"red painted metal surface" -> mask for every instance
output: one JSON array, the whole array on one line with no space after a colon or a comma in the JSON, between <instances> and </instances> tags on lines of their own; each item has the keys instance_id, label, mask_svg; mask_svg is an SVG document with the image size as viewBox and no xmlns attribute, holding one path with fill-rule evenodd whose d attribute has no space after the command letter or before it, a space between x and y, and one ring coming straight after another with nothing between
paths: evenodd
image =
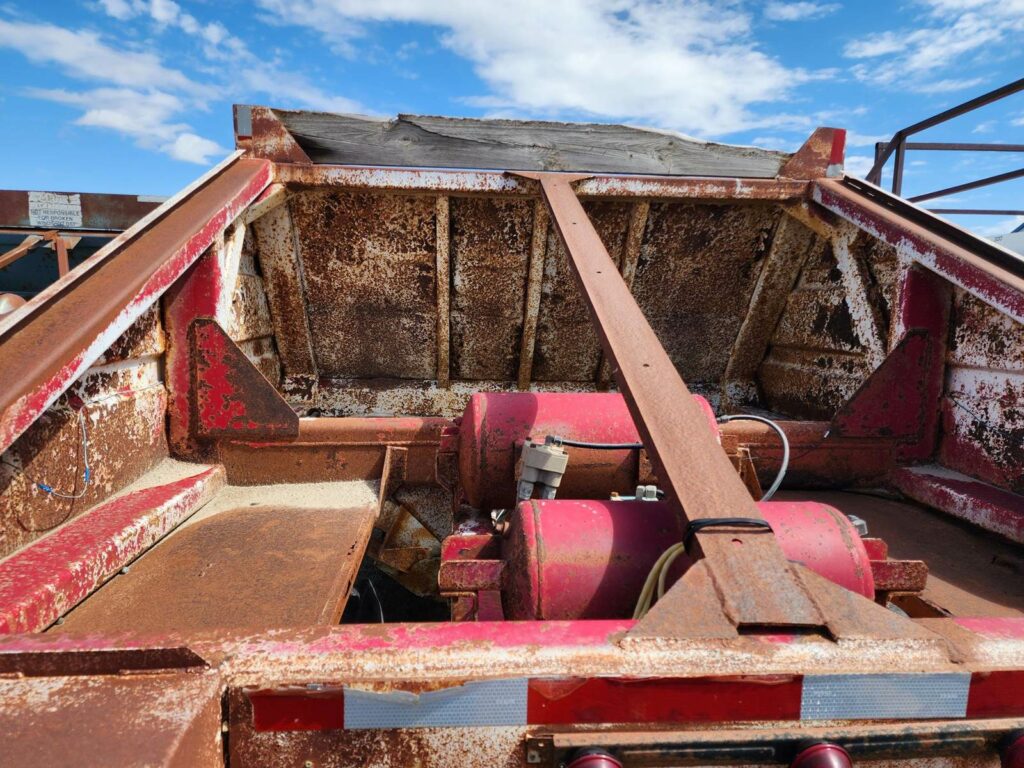
<instances>
[{"instance_id":1,"label":"red painted metal surface","mask_svg":"<svg viewBox=\"0 0 1024 768\"><path fill-rule=\"evenodd\" d=\"M682 539L682 527L669 505L659 502L538 500L521 503L503 542L505 582L505 615L512 620L558 620L630 617L648 574L662 552ZM758 503L759 510L772 527L787 559L798 561L837 584L869 598L875 598L872 570L865 548L849 520L835 508L812 502L771 501ZM691 562L683 555L667 583L674 583ZM475 589L467 582L462 591Z\"/></svg>"},{"instance_id":2,"label":"red painted metal surface","mask_svg":"<svg viewBox=\"0 0 1024 768\"><path fill-rule=\"evenodd\" d=\"M603 750L597 750L593 751L587 751L575 758L568 764L567 768L623 768L623 764L619 760L609 753Z\"/></svg>"},{"instance_id":3,"label":"red painted metal surface","mask_svg":"<svg viewBox=\"0 0 1024 768\"><path fill-rule=\"evenodd\" d=\"M469 505L483 509L512 507L515 502L515 468L523 441L530 438L540 442L549 435L586 442L620 444L640 443L640 437L624 397L617 393L477 393L471 397L459 425L459 460L461 488ZM570 464L559 490L560 498L607 498L611 492L631 494L641 475L640 455L637 450L594 450L566 446ZM704 397L694 397L715 435L718 429L713 412Z\"/></svg>"},{"instance_id":4,"label":"red painted metal surface","mask_svg":"<svg viewBox=\"0 0 1024 768\"><path fill-rule=\"evenodd\" d=\"M611 722L651 723L706 722L729 720L777 720L798 719L800 714L801 677L779 676L757 680L731 679L650 680L608 679L531 681L528 696L528 721L550 725L592 724Z\"/></svg>"},{"instance_id":5,"label":"red painted metal surface","mask_svg":"<svg viewBox=\"0 0 1024 768\"><path fill-rule=\"evenodd\" d=\"M896 447L897 456L903 461L921 461L933 455L938 444L940 425L939 407L944 385L946 352L948 344L952 289L950 284L935 273L918 266L911 265L907 268L902 280L892 324L896 331L919 329L925 332L925 339L929 349L925 366L921 372L920 394L923 402L917 440L910 443L902 442Z\"/></svg>"},{"instance_id":6,"label":"red painted metal surface","mask_svg":"<svg viewBox=\"0 0 1024 768\"><path fill-rule=\"evenodd\" d=\"M76 379L209 247L213 240L270 182L270 164L264 161L241 160L230 166L161 219L158 223L90 269L74 283L75 289L46 302L33 314L0 338L0 450L5 449Z\"/></svg>"},{"instance_id":7,"label":"red painted metal surface","mask_svg":"<svg viewBox=\"0 0 1024 768\"><path fill-rule=\"evenodd\" d=\"M268 438L294 438L299 436L299 418L284 399L213 319L199 317L191 325L192 353L194 367L191 385L194 389L198 434L205 437Z\"/></svg>"},{"instance_id":8,"label":"red painted metal surface","mask_svg":"<svg viewBox=\"0 0 1024 768\"><path fill-rule=\"evenodd\" d=\"M801 750L792 761L790 768L852 768L853 763L848 752L838 745L830 743L818 743Z\"/></svg>"},{"instance_id":9,"label":"red painted metal surface","mask_svg":"<svg viewBox=\"0 0 1024 768\"><path fill-rule=\"evenodd\" d=\"M111 575L147 549L214 494L223 484L224 472L218 466L181 480L136 491L103 503L0 564L0 633L34 632L43 629L85 597Z\"/></svg>"},{"instance_id":10,"label":"red painted metal surface","mask_svg":"<svg viewBox=\"0 0 1024 768\"><path fill-rule=\"evenodd\" d=\"M891 476L892 484L906 495L933 508L967 521L1017 542L1024 543L1024 497L938 466L930 465L922 467L905 467L894 470Z\"/></svg>"},{"instance_id":11,"label":"red painted metal surface","mask_svg":"<svg viewBox=\"0 0 1024 768\"><path fill-rule=\"evenodd\" d=\"M846 136L846 131L842 129L819 127L778 172L780 177L796 179L815 179L828 176L837 176L841 174L844 161Z\"/></svg>"},{"instance_id":12,"label":"red painted metal surface","mask_svg":"<svg viewBox=\"0 0 1024 768\"><path fill-rule=\"evenodd\" d=\"M933 370L932 357L934 351L926 331L914 329L908 332L854 394L839 410L833 418L829 428L842 437L880 437L915 443L923 439L922 431L926 424L925 411L928 406L934 412L935 401L926 400L928 373Z\"/></svg>"},{"instance_id":13,"label":"red painted metal surface","mask_svg":"<svg viewBox=\"0 0 1024 768\"><path fill-rule=\"evenodd\" d=\"M283 731L287 732L306 730L310 731L340 729L344 727L344 698L331 691L320 695L307 693L299 694L279 692L269 692L265 693L253 692L248 695L252 708L252 725L256 731Z\"/></svg>"},{"instance_id":14,"label":"red painted metal surface","mask_svg":"<svg viewBox=\"0 0 1024 768\"><path fill-rule=\"evenodd\" d=\"M1002 768L1024 768L1024 734L1018 733L1011 737L1004 746L1000 755Z\"/></svg>"}]
</instances>

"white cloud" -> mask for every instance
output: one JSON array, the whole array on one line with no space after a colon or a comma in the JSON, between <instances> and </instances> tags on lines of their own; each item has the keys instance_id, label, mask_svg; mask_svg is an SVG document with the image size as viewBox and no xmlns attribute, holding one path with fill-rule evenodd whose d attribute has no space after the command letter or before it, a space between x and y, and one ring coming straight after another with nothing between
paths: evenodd
<instances>
[{"instance_id":1,"label":"white cloud","mask_svg":"<svg viewBox=\"0 0 1024 768\"><path fill-rule=\"evenodd\" d=\"M842 51L846 57L862 61L850 69L856 78L872 85L893 86L925 93L942 93L963 90L980 84L984 79L976 77L943 77L942 73L952 70L958 71L977 57L989 53L993 46L1013 42L1024 29L1024 0L916 0L923 12L920 26L913 29L893 30L870 34L847 43Z\"/></svg>"},{"instance_id":2,"label":"white cloud","mask_svg":"<svg viewBox=\"0 0 1024 768\"><path fill-rule=\"evenodd\" d=\"M775 150L792 153L798 149L801 143L800 141L795 141L775 136L764 136L753 138L750 143L754 146L760 147L766 149Z\"/></svg>"},{"instance_id":3,"label":"white cloud","mask_svg":"<svg viewBox=\"0 0 1024 768\"><path fill-rule=\"evenodd\" d=\"M210 159L226 155L228 151L213 141L197 136L187 123L176 121L175 117L187 107L178 96L156 90L144 92L126 88L99 88L82 92L77 92L60 89L30 89L29 94L37 98L82 108L83 112L74 122L78 125L111 130L131 138L141 147L161 151L178 160L206 164Z\"/></svg>"},{"instance_id":4,"label":"white cloud","mask_svg":"<svg viewBox=\"0 0 1024 768\"><path fill-rule=\"evenodd\" d=\"M916 86L915 90L921 93L930 94L948 93L975 87L985 82L984 78L978 77L973 78L946 78L922 84Z\"/></svg>"},{"instance_id":5,"label":"white cloud","mask_svg":"<svg viewBox=\"0 0 1024 768\"><path fill-rule=\"evenodd\" d=\"M72 30L45 23L0 20L0 47L16 50L35 63L57 65L71 78L102 83L100 87L82 91L63 89L29 89L29 95L82 109L74 122L78 125L115 131L131 138L140 146L164 152L174 158L194 162L205 162L210 156L227 152L213 141L196 136L178 116L189 108L201 107L218 92L215 87L192 80L179 70L166 67L155 53L123 50L107 43L97 33L87 30ZM125 15L137 12L134 6L117 0L105 0L104 7L109 13Z\"/></svg>"},{"instance_id":6,"label":"white cloud","mask_svg":"<svg viewBox=\"0 0 1024 768\"><path fill-rule=\"evenodd\" d=\"M66 73L77 78L104 81L122 86L141 87L156 86L198 92L203 90L181 72L164 66L158 56L151 53L122 50L106 45L97 33L87 30L72 30L46 23L32 23L0 19L0 47L16 50L35 63L50 63L59 65Z\"/></svg>"},{"instance_id":7,"label":"white cloud","mask_svg":"<svg viewBox=\"0 0 1024 768\"><path fill-rule=\"evenodd\" d=\"M126 0L100 0L100 5L108 15L120 20L126 20L134 16L136 12L131 3Z\"/></svg>"},{"instance_id":8,"label":"white cloud","mask_svg":"<svg viewBox=\"0 0 1024 768\"><path fill-rule=\"evenodd\" d=\"M799 21L817 19L831 14L840 9L839 3L797 2L784 2L773 0L766 4L763 15L768 19L774 21Z\"/></svg>"},{"instance_id":9,"label":"white cloud","mask_svg":"<svg viewBox=\"0 0 1024 768\"><path fill-rule=\"evenodd\" d=\"M812 73L787 67L760 50L752 35L752 19L740 4L694 0L685 4L634 0L564 0L555 4L544 0L522 0L516 3L481 3L474 0L427 2L420 0L260 0L260 4L280 24L302 25L323 34L336 49L351 55L365 25L376 22L418 23L439 27L441 44L470 61L491 92L469 102L492 110L564 117L587 116L656 124L702 135L727 133L764 123L753 111L756 104L783 101L793 88L814 78Z\"/></svg>"},{"instance_id":10,"label":"white cloud","mask_svg":"<svg viewBox=\"0 0 1024 768\"><path fill-rule=\"evenodd\" d=\"M862 178L866 176L873 166L875 158L871 157L858 155L853 155L845 157L844 170L849 174Z\"/></svg>"},{"instance_id":11,"label":"white cloud","mask_svg":"<svg viewBox=\"0 0 1024 768\"><path fill-rule=\"evenodd\" d=\"M103 0L104 11L116 18L148 18L161 27L178 29L201 40L205 56L216 62L230 62L232 81L222 87L223 92L247 101L255 94L262 94L285 105L297 105L319 110L351 112L366 111L354 100L328 94L301 75L283 68L280 62L254 55L245 43L217 21L202 23L172 0L130 0L129 15L124 17L129 0Z\"/></svg>"},{"instance_id":12,"label":"white cloud","mask_svg":"<svg viewBox=\"0 0 1024 768\"><path fill-rule=\"evenodd\" d=\"M176 159L188 162L205 165L227 154L227 150L219 146L216 142L203 138L187 131L179 135L172 141L161 149Z\"/></svg>"},{"instance_id":13,"label":"white cloud","mask_svg":"<svg viewBox=\"0 0 1024 768\"><path fill-rule=\"evenodd\" d=\"M14 49L36 64L55 65L71 77L98 84L91 89L29 89L29 95L81 109L74 124L113 131L132 139L138 146L162 152L180 161L204 164L228 151L216 142L198 135L182 117L195 109L206 109L212 99L250 101L256 93L287 105L348 112L363 111L357 102L325 93L301 75L283 68L279 62L254 55L242 40L217 21L202 23L172 0L99 0L97 8L118 21L118 28L141 21L153 24L156 31L178 30L195 39L210 66L198 66L199 76L187 76L183 71L164 65L152 40L147 51L132 50L115 39L87 29L69 29L52 24L0 19L0 48Z\"/></svg>"},{"instance_id":14,"label":"white cloud","mask_svg":"<svg viewBox=\"0 0 1024 768\"><path fill-rule=\"evenodd\" d=\"M870 135L862 134L856 131L851 130L847 130L846 139L846 145L855 147L868 146L873 146L877 143L890 141L891 135L882 135L876 134Z\"/></svg>"},{"instance_id":15,"label":"white cloud","mask_svg":"<svg viewBox=\"0 0 1024 768\"><path fill-rule=\"evenodd\" d=\"M1011 218L1000 219L994 223L973 228L978 234L986 237L996 237L1010 233L1024 222L1024 216L1015 216Z\"/></svg>"}]
</instances>

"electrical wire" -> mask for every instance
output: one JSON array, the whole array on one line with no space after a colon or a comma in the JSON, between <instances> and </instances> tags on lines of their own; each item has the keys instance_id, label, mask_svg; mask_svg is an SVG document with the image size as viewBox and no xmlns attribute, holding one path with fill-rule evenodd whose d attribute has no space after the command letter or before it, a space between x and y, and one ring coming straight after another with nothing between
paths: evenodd
<instances>
[{"instance_id":1,"label":"electrical wire","mask_svg":"<svg viewBox=\"0 0 1024 768\"><path fill-rule=\"evenodd\" d=\"M603 443L579 441L552 435L545 436L545 443L550 445L574 447L601 450L638 450L644 448L643 443Z\"/></svg>"},{"instance_id":2,"label":"electrical wire","mask_svg":"<svg viewBox=\"0 0 1024 768\"><path fill-rule=\"evenodd\" d=\"M367 583L374 598L379 616L380 623L385 623L385 620L382 603L372 580L368 576Z\"/></svg>"},{"instance_id":3,"label":"electrical wire","mask_svg":"<svg viewBox=\"0 0 1024 768\"><path fill-rule=\"evenodd\" d=\"M91 478L91 469L89 464L88 451L88 439L85 419L84 406L78 410L78 417L80 426L82 442L81 441L84 468L83 471L83 484L81 490L77 493L65 493L57 490L45 483L37 482L35 484L39 489L50 495L58 498L74 500L83 497L87 491Z\"/></svg>"},{"instance_id":4,"label":"electrical wire","mask_svg":"<svg viewBox=\"0 0 1024 768\"><path fill-rule=\"evenodd\" d=\"M778 472L771 486L762 496L761 501L766 501L772 498L781 485L787 472L790 458L790 447L788 439L781 427L774 421L768 418L751 414L735 414L717 417L720 423L743 420L754 421L765 424L774 430L780 438L783 449L782 461Z\"/></svg>"},{"instance_id":5,"label":"electrical wire","mask_svg":"<svg viewBox=\"0 0 1024 768\"><path fill-rule=\"evenodd\" d=\"M654 601L654 593L659 584L664 584L662 573L667 572L666 563L671 564L684 550L683 542L677 542L664 551L653 566L642 588L633 616L634 620L640 620L649 610Z\"/></svg>"},{"instance_id":6,"label":"electrical wire","mask_svg":"<svg viewBox=\"0 0 1024 768\"><path fill-rule=\"evenodd\" d=\"M684 542L679 542L666 549L654 564L641 590L633 615L634 620L639 620L649 611L655 600L663 597L666 589L668 574L675 561L687 550ZM750 420L766 424L777 433L782 443L783 455L779 471L774 481L761 500L769 500L781 485L787 472L790 458L790 447L788 439L781 427L771 419L751 414L736 414L719 417L718 422L725 422L739 420Z\"/></svg>"}]
</instances>

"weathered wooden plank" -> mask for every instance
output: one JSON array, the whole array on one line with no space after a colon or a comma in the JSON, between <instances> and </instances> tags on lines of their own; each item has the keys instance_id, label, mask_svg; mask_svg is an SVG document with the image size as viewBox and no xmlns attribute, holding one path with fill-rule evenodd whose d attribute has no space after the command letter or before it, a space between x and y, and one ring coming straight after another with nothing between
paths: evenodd
<instances>
[{"instance_id":1,"label":"weathered wooden plank","mask_svg":"<svg viewBox=\"0 0 1024 768\"><path fill-rule=\"evenodd\" d=\"M401 115L393 120L300 111L277 111L280 119L314 163L418 167L572 171L765 178L774 178L789 155L757 148L730 146L701 141L670 132L615 125L503 120L487 120Z\"/></svg>"}]
</instances>

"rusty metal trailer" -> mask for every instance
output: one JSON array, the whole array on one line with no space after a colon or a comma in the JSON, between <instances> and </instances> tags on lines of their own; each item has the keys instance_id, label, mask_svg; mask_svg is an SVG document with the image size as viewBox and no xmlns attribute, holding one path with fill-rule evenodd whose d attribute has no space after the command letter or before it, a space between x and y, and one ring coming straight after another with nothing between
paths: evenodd
<instances>
[{"instance_id":1,"label":"rusty metal trailer","mask_svg":"<svg viewBox=\"0 0 1024 768\"><path fill-rule=\"evenodd\" d=\"M619 126L405 117L390 121L236 106L236 152L0 321L0 765L461 766L832 765L1024 766L1024 260L842 170L845 132L821 127L792 155Z\"/></svg>"}]
</instances>

